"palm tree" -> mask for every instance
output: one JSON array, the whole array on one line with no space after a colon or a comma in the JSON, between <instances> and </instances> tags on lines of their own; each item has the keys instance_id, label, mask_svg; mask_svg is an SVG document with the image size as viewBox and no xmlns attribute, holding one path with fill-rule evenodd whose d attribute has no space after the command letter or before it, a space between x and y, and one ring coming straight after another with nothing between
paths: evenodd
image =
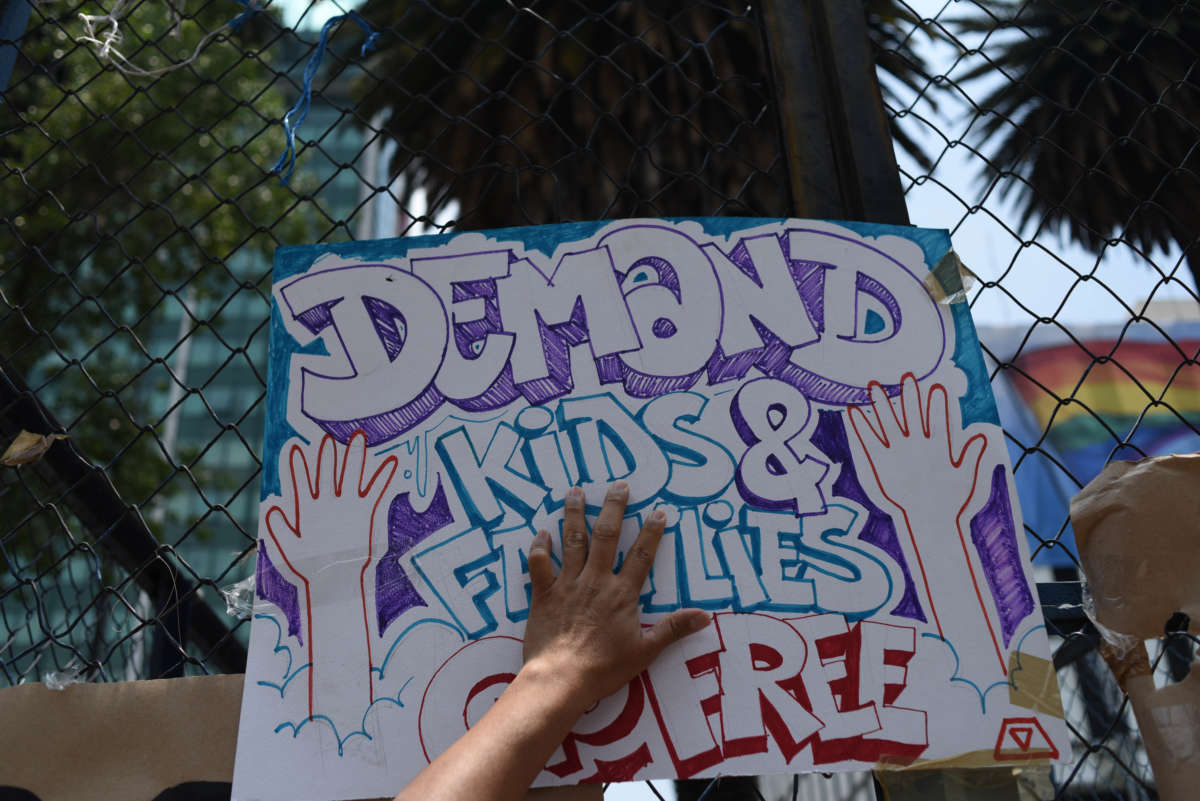
<instances>
[{"instance_id":1,"label":"palm tree","mask_svg":"<svg viewBox=\"0 0 1200 801\"><path fill-rule=\"evenodd\" d=\"M945 38L939 29L925 22L919 15L915 14L904 0L865 0L866 22L872 53L880 79L883 102L889 116L889 125L894 144L926 170L932 168L933 162L918 141L900 126L896 112L903 104L890 82L901 84L906 90L919 96L930 110L937 111L937 96L928 92L933 84L926 62L912 46L919 33L933 42Z\"/></svg>"},{"instance_id":2,"label":"palm tree","mask_svg":"<svg viewBox=\"0 0 1200 801\"><path fill-rule=\"evenodd\" d=\"M368 0L360 12L385 34L367 67L372 78L360 83L359 113L399 144L390 169L405 178L404 206L417 186L429 194L433 208L457 199L459 227L475 228L625 216L711 213L777 215L787 208L787 184L770 77L757 9L735 0L690 4L635 3L589 0L570 2L481 3L451 0L431 4ZM903 30L931 32L897 0L869 0L866 11L879 65L901 84L916 90L925 84L923 61L909 49ZM915 141L897 130L896 143L924 164L929 163Z\"/></svg>"},{"instance_id":3,"label":"palm tree","mask_svg":"<svg viewBox=\"0 0 1200 801\"><path fill-rule=\"evenodd\" d=\"M1021 212L1020 225L1062 230L1097 254L1118 238L1145 252L1175 243L1181 247L1195 283L1200 265L1200 102L1200 8L1173 0L1028 0L1019 4L1010 0L1003 5L1004 16L979 15L954 21L960 32L1013 31L985 53L987 61L964 77L970 81L1000 70L1006 80L979 103L986 116L978 139L997 143L989 158L988 181L996 181L1001 195L1013 198Z\"/></svg>"}]
</instances>

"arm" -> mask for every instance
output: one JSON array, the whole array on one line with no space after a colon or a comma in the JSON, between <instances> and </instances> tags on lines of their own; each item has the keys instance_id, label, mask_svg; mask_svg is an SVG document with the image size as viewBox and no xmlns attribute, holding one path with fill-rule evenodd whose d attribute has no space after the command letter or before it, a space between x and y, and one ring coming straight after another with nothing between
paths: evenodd
<instances>
[{"instance_id":1,"label":"arm","mask_svg":"<svg viewBox=\"0 0 1200 801\"><path fill-rule=\"evenodd\" d=\"M612 571L629 488L622 481L610 487L588 543L584 493L577 487L568 492L564 506L562 570L556 577L550 555L550 535L542 530L536 537L528 558L532 589L531 608L525 635L524 667L488 712L467 733L429 765L396 797L396 801L458 801L465 787L485 801L519 801L578 719L592 704L619 689L648 666L666 646L706 626L711 618L700 610L679 610L644 630L639 621L639 593L652 564L666 521L660 510L651 514L617 574Z\"/></svg>"},{"instance_id":2,"label":"arm","mask_svg":"<svg viewBox=\"0 0 1200 801\"><path fill-rule=\"evenodd\" d=\"M294 443L280 457L280 476L284 491L281 504L272 506L265 515L267 534L262 545L277 568L296 577L307 658L308 716L325 715L338 728L350 732L360 725L361 711L346 714L347 708L360 709L374 700L371 666L371 639L367 603L364 580L372 558L378 560L386 548L386 505L382 502L399 464L393 455L381 461L369 456L366 435L358 430L344 447L327 433L317 445L306 448ZM348 532L352 532L363 555L361 560L350 556L344 543ZM346 592L348 587L358 587L360 592ZM358 619L363 625L347 625ZM333 560L334 554L349 554Z\"/></svg>"},{"instance_id":3,"label":"arm","mask_svg":"<svg viewBox=\"0 0 1200 801\"><path fill-rule=\"evenodd\" d=\"M867 465L881 496L898 510L892 518L921 603L940 637L953 647L958 664L956 677L984 685L1006 678L1008 661L983 594L988 591L983 575L978 575L968 542L969 522L968 508L988 491L978 492L980 467L988 444L986 433L975 433L959 446L959 440L969 432L962 427L957 403L951 405L945 387L935 383L923 393L911 372L903 378L898 402L890 399L877 381L870 384L871 407L849 406L847 415L855 436L850 439L862 449L854 462ZM865 471L861 475L868 493L872 490ZM968 604L969 597L977 599L977 606Z\"/></svg>"}]
</instances>

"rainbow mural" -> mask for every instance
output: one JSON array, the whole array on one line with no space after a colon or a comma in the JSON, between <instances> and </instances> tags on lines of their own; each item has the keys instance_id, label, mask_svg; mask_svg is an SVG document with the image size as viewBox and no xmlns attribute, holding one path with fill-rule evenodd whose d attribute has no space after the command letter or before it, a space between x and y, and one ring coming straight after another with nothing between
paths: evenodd
<instances>
[{"instance_id":1,"label":"rainbow mural","mask_svg":"<svg viewBox=\"0 0 1200 801\"><path fill-rule=\"evenodd\" d=\"M1110 461L1200 450L1200 323L1188 322L1159 329L1147 323L1091 329L1071 340L1060 331L1043 331L1023 342L1026 329L1014 333L999 329L980 333L990 350L1010 366L997 371L993 380L1002 422L1009 436L1009 448L1027 527L1047 540L1060 534L1063 547L1041 547L1036 536L1030 536L1036 564L1073 565L1074 543L1068 520L1068 500Z\"/></svg>"}]
</instances>

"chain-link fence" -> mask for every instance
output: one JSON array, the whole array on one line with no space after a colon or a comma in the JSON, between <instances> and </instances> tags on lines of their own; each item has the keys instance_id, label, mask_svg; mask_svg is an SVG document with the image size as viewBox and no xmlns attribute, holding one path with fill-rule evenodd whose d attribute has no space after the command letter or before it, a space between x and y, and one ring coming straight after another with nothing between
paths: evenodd
<instances>
[{"instance_id":1,"label":"chain-link fence","mask_svg":"<svg viewBox=\"0 0 1200 801\"><path fill-rule=\"evenodd\" d=\"M250 575L255 544L272 250L277 245L630 216L789 215L864 217L950 228L959 254L978 277L970 296L1002 410L1042 579L1073 582L1076 561L1065 501L1110 459L1200 447L1200 307L1191 270L1200 264L1200 6L1189 0L950 2L912 0L712 2L369 0L351 10L326 2L8 0L0 9L0 190L0 438L5 446L24 431L60 439L26 438L0 478L0 681L106 681L242 669L247 628L226 610L222 589ZM1074 764L1053 774L1058 798L1154 798L1153 780L1126 702L1099 658L1071 585L1047 585L1067 715L1075 738ZM1163 682L1184 676L1195 643L1179 634L1158 645ZM893 150L869 147L880 95Z\"/></svg>"}]
</instances>

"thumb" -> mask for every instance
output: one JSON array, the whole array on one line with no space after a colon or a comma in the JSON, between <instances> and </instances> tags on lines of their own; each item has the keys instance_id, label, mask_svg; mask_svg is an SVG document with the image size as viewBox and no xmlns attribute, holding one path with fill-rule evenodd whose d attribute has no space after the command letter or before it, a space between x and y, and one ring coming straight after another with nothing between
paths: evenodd
<instances>
[{"instance_id":1,"label":"thumb","mask_svg":"<svg viewBox=\"0 0 1200 801\"><path fill-rule=\"evenodd\" d=\"M272 506L268 511L265 520L266 526L271 537L276 540L286 531L296 537L301 537L298 518L295 525L289 520L283 509L279 506Z\"/></svg>"},{"instance_id":2,"label":"thumb","mask_svg":"<svg viewBox=\"0 0 1200 801\"><path fill-rule=\"evenodd\" d=\"M987 440L986 435L979 433L971 437L964 446L957 460L953 461L954 466L958 468L965 467L971 475L976 475L987 446Z\"/></svg>"},{"instance_id":3,"label":"thumb","mask_svg":"<svg viewBox=\"0 0 1200 801\"><path fill-rule=\"evenodd\" d=\"M665 648L689 635L704 629L712 621L712 616L703 610L695 609L684 609L673 612L650 627L643 635L649 645L653 660Z\"/></svg>"}]
</instances>

